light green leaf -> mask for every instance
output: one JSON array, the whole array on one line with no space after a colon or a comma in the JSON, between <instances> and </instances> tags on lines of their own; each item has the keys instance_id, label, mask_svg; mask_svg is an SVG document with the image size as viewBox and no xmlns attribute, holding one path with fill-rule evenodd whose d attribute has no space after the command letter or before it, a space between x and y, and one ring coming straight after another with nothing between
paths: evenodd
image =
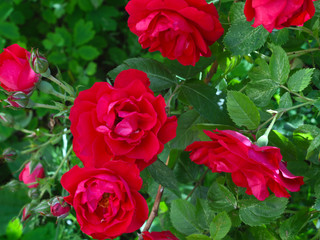
<instances>
[{"instance_id":1,"label":"light green leaf","mask_svg":"<svg viewBox=\"0 0 320 240\"><path fill-rule=\"evenodd\" d=\"M174 227L179 231L184 234L189 235L196 233L200 233L200 230L195 220L195 208L192 204L185 200L181 199L177 199L172 202L170 215L171 221Z\"/></svg>"},{"instance_id":2,"label":"light green leaf","mask_svg":"<svg viewBox=\"0 0 320 240\"><path fill-rule=\"evenodd\" d=\"M287 81L289 74L290 70L290 66L288 58L286 52L279 46L275 46L277 45L270 44L270 49L272 50L272 54L270 60L270 69L271 77L274 82L278 84L283 84Z\"/></svg>"},{"instance_id":3,"label":"light green leaf","mask_svg":"<svg viewBox=\"0 0 320 240\"><path fill-rule=\"evenodd\" d=\"M258 109L252 101L245 95L240 92L233 91L229 91L227 97L227 106L228 112L232 120L239 126L244 126L248 128L249 129L255 129L259 126L260 120L260 115Z\"/></svg>"},{"instance_id":4,"label":"light green leaf","mask_svg":"<svg viewBox=\"0 0 320 240\"><path fill-rule=\"evenodd\" d=\"M161 63L155 60L146 58L133 58L123 61L125 62L114 69L107 74L113 79L117 78L116 77L121 71L129 69L137 69L145 72L150 80L150 88L154 91L160 91L171 87L176 85L177 83L176 77Z\"/></svg>"},{"instance_id":5,"label":"light green leaf","mask_svg":"<svg viewBox=\"0 0 320 240\"><path fill-rule=\"evenodd\" d=\"M310 145L307 150L307 151L306 159L308 159L313 155L315 150L317 150L318 153L320 149L320 135L317 135L312 141L310 144Z\"/></svg>"},{"instance_id":6,"label":"light green leaf","mask_svg":"<svg viewBox=\"0 0 320 240\"><path fill-rule=\"evenodd\" d=\"M11 240L19 240L22 235L22 233L23 227L18 218L17 217L14 221L10 221L7 227L6 232L7 238Z\"/></svg>"},{"instance_id":7,"label":"light green leaf","mask_svg":"<svg viewBox=\"0 0 320 240\"><path fill-rule=\"evenodd\" d=\"M168 188L173 191L173 192L179 196L180 194L180 192L178 188L178 183L174 174L172 170L163 163L162 161L158 160L154 162L154 163L147 167L148 170L152 177L155 181L163 186Z\"/></svg>"},{"instance_id":8,"label":"light green leaf","mask_svg":"<svg viewBox=\"0 0 320 240\"><path fill-rule=\"evenodd\" d=\"M81 19L75 24L73 36L74 42L76 46L79 46L86 43L91 40L94 36L95 35L95 31L93 29L93 23L91 22L86 22L82 19Z\"/></svg>"},{"instance_id":9,"label":"light green leaf","mask_svg":"<svg viewBox=\"0 0 320 240\"><path fill-rule=\"evenodd\" d=\"M275 196L271 196L263 201L255 200L244 200L239 202L240 206L240 219L245 223L251 226L258 226L272 222L279 218L284 211L288 202L288 198L278 198Z\"/></svg>"},{"instance_id":10,"label":"light green leaf","mask_svg":"<svg viewBox=\"0 0 320 240\"><path fill-rule=\"evenodd\" d=\"M77 51L77 52L81 58L85 59L85 60L89 61L93 60L98 57L100 53L98 52L100 51L96 50L98 49L92 46L86 45L85 46L81 46Z\"/></svg>"},{"instance_id":11,"label":"light green leaf","mask_svg":"<svg viewBox=\"0 0 320 240\"><path fill-rule=\"evenodd\" d=\"M251 26L252 22L243 21L239 22L237 21L232 24L227 33L224 39L225 46L231 51L233 55L247 55L253 51L258 49L263 46L269 34L270 33L261 26L255 28Z\"/></svg>"},{"instance_id":12,"label":"light green leaf","mask_svg":"<svg viewBox=\"0 0 320 240\"><path fill-rule=\"evenodd\" d=\"M311 81L314 69L310 69L305 68L307 69L302 69L296 72L289 78L288 82L288 86L291 91L295 92L299 92L303 90L308 86Z\"/></svg>"},{"instance_id":13,"label":"light green leaf","mask_svg":"<svg viewBox=\"0 0 320 240\"><path fill-rule=\"evenodd\" d=\"M233 210L237 207L237 202L233 194L224 186L215 182L211 185L211 186L208 191L207 198L209 202L209 205L213 210L218 211L225 211L227 212Z\"/></svg>"},{"instance_id":14,"label":"light green leaf","mask_svg":"<svg viewBox=\"0 0 320 240\"><path fill-rule=\"evenodd\" d=\"M203 84L189 83L191 84L183 84L180 89L179 98L185 99L193 106L195 110L199 112L201 116L202 116L208 120L213 123L222 123L226 124L231 122L228 116L225 112L224 95L221 94L219 95L216 94L216 89Z\"/></svg>"},{"instance_id":15,"label":"light green leaf","mask_svg":"<svg viewBox=\"0 0 320 240\"><path fill-rule=\"evenodd\" d=\"M296 132L309 133L314 137L318 136L319 134L320 136L320 130L317 126L308 124L305 124L301 126L294 131Z\"/></svg>"},{"instance_id":16,"label":"light green leaf","mask_svg":"<svg viewBox=\"0 0 320 240\"><path fill-rule=\"evenodd\" d=\"M292 101L291 97L289 92L284 93L282 96L281 96L279 104L279 108L288 108L292 107L293 104Z\"/></svg>"},{"instance_id":17,"label":"light green leaf","mask_svg":"<svg viewBox=\"0 0 320 240\"><path fill-rule=\"evenodd\" d=\"M227 213L226 212L222 212L215 216L215 217L211 223L210 226L210 234L212 238L217 240L221 239L225 237L229 231L231 227L231 221Z\"/></svg>"}]
</instances>

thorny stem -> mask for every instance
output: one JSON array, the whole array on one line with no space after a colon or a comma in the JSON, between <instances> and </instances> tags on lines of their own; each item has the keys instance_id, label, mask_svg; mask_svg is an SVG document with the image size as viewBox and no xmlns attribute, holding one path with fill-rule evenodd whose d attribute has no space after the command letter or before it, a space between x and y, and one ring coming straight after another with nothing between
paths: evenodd
<instances>
[{"instance_id":1,"label":"thorny stem","mask_svg":"<svg viewBox=\"0 0 320 240\"><path fill-rule=\"evenodd\" d=\"M193 194L197 187L201 185L206 175L209 171L210 169L208 168L201 177L196 183L194 187L188 195L185 200L188 200L192 195Z\"/></svg>"},{"instance_id":2,"label":"thorny stem","mask_svg":"<svg viewBox=\"0 0 320 240\"><path fill-rule=\"evenodd\" d=\"M60 81L51 75L47 77L46 78L50 80L56 84L67 92L71 95L73 95L73 92L69 89Z\"/></svg>"},{"instance_id":3,"label":"thorny stem","mask_svg":"<svg viewBox=\"0 0 320 240\"><path fill-rule=\"evenodd\" d=\"M170 107L171 101L174 96L180 88L184 82L179 83L181 84L176 85L175 89L174 90L167 101L166 106L166 110L168 114L170 111Z\"/></svg>"},{"instance_id":4,"label":"thorny stem","mask_svg":"<svg viewBox=\"0 0 320 240\"><path fill-rule=\"evenodd\" d=\"M297 57L311 52L316 51L320 51L320 48L309 48L311 49L307 49L298 51L289 52L287 53L288 57Z\"/></svg>"},{"instance_id":5,"label":"thorny stem","mask_svg":"<svg viewBox=\"0 0 320 240\"><path fill-rule=\"evenodd\" d=\"M157 194L155 200L155 201L148 219L144 227L142 232L148 231L150 228L156 216L157 218L158 214L159 207L164 190L164 187L161 185L159 185ZM169 155L166 161L166 165L168 165L170 158L170 156ZM143 240L143 237L141 233L139 236L139 240Z\"/></svg>"},{"instance_id":6,"label":"thorny stem","mask_svg":"<svg viewBox=\"0 0 320 240\"><path fill-rule=\"evenodd\" d=\"M217 72L218 64L217 60L216 59L211 66L211 67L205 79L204 78L204 83L207 84L209 84L214 74Z\"/></svg>"},{"instance_id":7,"label":"thorny stem","mask_svg":"<svg viewBox=\"0 0 320 240\"><path fill-rule=\"evenodd\" d=\"M56 110L60 111L60 108L56 106L46 104L36 103L35 103L33 107L43 108Z\"/></svg>"},{"instance_id":8,"label":"thorny stem","mask_svg":"<svg viewBox=\"0 0 320 240\"><path fill-rule=\"evenodd\" d=\"M56 179L55 178L59 172L60 170L63 166L65 162L71 153L73 148L73 146L71 145L62 161L61 162L59 166L56 171L52 177L52 179Z\"/></svg>"}]
</instances>

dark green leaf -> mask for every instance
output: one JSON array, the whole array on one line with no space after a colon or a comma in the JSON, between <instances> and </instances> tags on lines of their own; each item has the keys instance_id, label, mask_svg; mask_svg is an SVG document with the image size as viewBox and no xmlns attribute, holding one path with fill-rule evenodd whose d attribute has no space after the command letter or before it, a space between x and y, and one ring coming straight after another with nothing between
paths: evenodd
<instances>
[{"instance_id":1,"label":"dark green leaf","mask_svg":"<svg viewBox=\"0 0 320 240\"><path fill-rule=\"evenodd\" d=\"M255 129L259 126L260 120L260 115L258 109L252 101L247 96L240 92L233 91L229 91L227 97L227 106L228 112L232 120L239 126L244 126L248 128L249 129Z\"/></svg>"},{"instance_id":2,"label":"dark green leaf","mask_svg":"<svg viewBox=\"0 0 320 240\"><path fill-rule=\"evenodd\" d=\"M208 237L208 236L200 234L193 234L189 236L185 239L190 240L210 240L212 239Z\"/></svg>"},{"instance_id":3,"label":"dark green leaf","mask_svg":"<svg viewBox=\"0 0 320 240\"><path fill-rule=\"evenodd\" d=\"M296 72L289 78L288 82L288 86L291 91L295 92L299 92L305 89L309 84L311 82L312 76L314 69L310 69L306 68L307 69L302 69Z\"/></svg>"},{"instance_id":4,"label":"dark green leaf","mask_svg":"<svg viewBox=\"0 0 320 240\"><path fill-rule=\"evenodd\" d=\"M234 2L231 7L230 10L230 19L231 23L238 22L242 22L246 21L246 18L244 14L243 15L245 2Z\"/></svg>"},{"instance_id":5,"label":"dark green leaf","mask_svg":"<svg viewBox=\"0 0 320 240\"><path fill-rule=\"evenodd\" d=\"M18 27L15 24L7 22L0 22L0 36L2 36L11 40L15 40L19 38L20 36Z\"/></svg>"},{"instance_id":6,"label":"dark green leaf","mask_svg":"<svg viewBox=\"0 0 320 240\"><path fill-rule=\"evenodd\" d=\"M319 152L320 148L320 135L319 135L315 137L310 144L309 149L308 147L307 152L306 159L308 159L313 155L315 150L317 150L317 154Z\"/></svg>"},{"instance_id":7,"label":"dark green leaf","mask_svg":"<svg viewBox=\"0 0 320 240\"><path fill-rule=\"evenodd\" d=\"M232 24L227 33L224 39L224 42L227 48L231 51L233 55L247 55L253 51L258 49L263 46L269 34L267 30L265 30L261 25L255 28L251 26L252 22L243 21L239 22L237 21Z\"/></svg>"},{"instance_id":8,"label":"dark green leaf","mask_svg":"<svg viewBox=\"0 0 320 240\"><path fill-rule=\"evenodd\" d=\"M278 198L274 196L271 196L263 201L255 200L250 201L246 200L239 202L240 206L240 217L243 222L251 226L258 226L269 223L276 220L284 211L288 202L288 198Z\"/></svg>"},{"instance_id":9,"label":"dark green leaf","mask_svg":"<svg viewBox=\"0 0 320 240\"><path fill-rule=\"evenodd\" d=\"M95 35L95 31L91 28L93 28L93 23L91 22L86 22L82 19L80 19L76 24L74 28L73 38L76 46L79 46L86 43L91 40L94 36Z\"/></svg>"},{"instance_id":10,"label":"dark green leaf","mask_svg":"<svg viewBox=\"0 0 320 240\"><path fill-rule=\"evenodd\" d=\"M130 58L132 59L127 59L124 63L120 65L116 68L110 71L108 74L114 80L121 71L129 69L137 69L142 71L146 73L150 80L150 88L154 91L160 91L171 87L176 85L177 81L174 75L172 75L170 71L161 63L155 60L146 58Z\"/></svg>"},{"instance_id":11,"label":"dark green leaf","mask_svg":"<svg viewBox=\"0 0 320 240\"><path fill-rule=\"evenodd\" d=\"M207 197L209 202L209 205L213 210L218 211L230 211L236 208L237 206L237 202L233 194L224 186L215 182L214 182L209 189Z\"/></svg>"},{"instance_id":12,"label":"dark green leaf","mask_svg":"<svg viewBox=\"0 0 320 240\"><path fill-rule=\"evenodd\" d=\"M272 41L277 45L281 45L285 44L288 41L289 37L289 30L287 28L283 28L283 29L275 31L273 31L270 35Z\"/></svg>"},{"instance_id":13,"label":"dark green leaf","mask_svg":"<svg viewBox=\"0 0 320 240\"><path fill-rule=\"evenodd\" d=\"M202 116L211 122L216 123L221 123L225 124L230 122L229 118L225 112L224 96L221 94L217 96L217 90L204 84L197 84L193 83L187 84L188 83L181 85L179 97L185 99L193 106L195 110L199 112L201 116Z\"/></svg>"},{"instance_id":14,"label":"dark green leaf","mask_svg":"<svg viewBox=\"0 0 320 240\"><path fill-rule=\"evenodd\" d=\"M254 240L277 240L277 238L273 236L273 234L269 232L267 228L263 227L251 227L250 230L250 232L254 238Z\"/></svg>"},{"instance_id":15,"label":"dark green leaf","mask_svg":"<svg viewBox=\"0 0 320 240\"><path fill-rule=\"evenodd\" d=\"M98 57L100 53L99 52L95 47L87 45L83 46L81 46L77 51L77 52L81 58L85 59L85 60L89 61L93 60Z\"/></svg>"},{"instance_id":16,"label":"dark green leaf","mask_svg":"<svg viewBox=\"0 0 320 240\"><path fill-rule=\"evenodd\" d=\"M213 239L221 239L225 237L229 231L231 227L231 221L227 213L226 212L222 212L215 216L210 225L210 234Z\"/></svg>"}]
</instances>

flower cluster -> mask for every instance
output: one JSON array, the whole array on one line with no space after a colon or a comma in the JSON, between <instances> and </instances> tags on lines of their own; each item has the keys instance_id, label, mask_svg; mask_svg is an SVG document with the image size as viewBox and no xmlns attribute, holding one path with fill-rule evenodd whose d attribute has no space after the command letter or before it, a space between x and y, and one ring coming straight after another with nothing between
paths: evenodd
<instances>
[{"instance_id":1,"label":"flower cluster","mask_svg":"<svg viewBox=\"0 0 320 240\"><path fill-rule=\"evenodd\" d=\"M295 192L300 190L300 186L303 185L303 177L295 176L288 171L284 162L282 162L282 156L279 148L270 146L260 147L254 144L245 136L237 132L229 130L218 130L214 131L205 131L206 135L210 137L212 141L194 142L186 148L186 151L191 151L190 156L191 160L198 164L204 164L214 172L226 172L230 173L235 184L241 187L247 188L246 193L250 195L254 195L257 199L262 201L269 196L268 187L278 197L290 197L286 189Z\"/></svg>"}]
</instances>

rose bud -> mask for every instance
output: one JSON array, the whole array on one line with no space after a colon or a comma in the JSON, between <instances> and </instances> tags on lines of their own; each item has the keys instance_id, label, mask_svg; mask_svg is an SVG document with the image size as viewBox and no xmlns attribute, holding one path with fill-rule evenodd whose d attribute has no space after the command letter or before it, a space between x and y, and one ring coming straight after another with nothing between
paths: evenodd
<instances>
[{"instance_id":1,"label":"rose bud","mask_svg":"<svg viewBox=\"0 0 320 240\"><path fill-rule=\"evenodd\" d=\"M24 182L29 188L34 188L38 186L37 179L43 178L45 177L45 173L43 167L41 163L38 163L32 172L30 172L30 163L32 162L28 162L24 168L21 172L19 176L19 180Z\"/></svg>"},{"instance_id":2,"label":"rose bud","mask_svg":"<svg viewBox=\"0 0 320 240\"><path fill-rule=\"evenodd\" d=\"M15 150L11 148L7 148L3 151L2 155L4 159L8 162L13 162L16 158L17 154Z\"/></svg>"},{"instance_id":3,"label":"rose bud","mask_svg":"<svg viewBox=\"0 0 320 240\"><path fill-rule=\"evenodd\" d=\"M37 48L35 51L34 49L32 49L31 54L30 62L31 66L35 73L39 74L43 74L47 72L49 70L50 73L49 67L49 64L46 58L40 55L40 54Z\"/></svg>"},{"instance_id":4,"label":"rose bud","mask_svg":"<svg viewBox=\"0 0 320 240\"><path fill-rule=\"evenodd\" d=\"M51 214L59 218L64 218L68 216L70 209L70 205L64 201L63 197L55 197L51 203L49 203L50 207Z\"/></svg>"},{"instance_id":5,"label":"rose bud","mask_svg":"<svg viewBox=\"0 0 320 240\"><path fill-rule=\"evenodd\" d=\"M33 212L36 213L40 214L40 215L49 217L52 216L50 210L49 200L45 200L41 201L38 205L33 208Z\"/></svg>"},{"instance_id":6,"label":"rose bud","mask_svg":"<svg viewBox=\"0 0 320 240\"><path fill-rule=\"evenodd\" d=\"M40 79L40 75L34 72L30 66L29 61L31 53L25 49L21 47L17 44L14 44L4 49L4 50L0 55L0 86L4 88L6 91L11 92L21 91L27 94L31 93L35 85Z\"/></svg>"},{"instance_id":7,"label":"rose bud","mask_svg":"<svg viewBox=\"0 0 320 240\"><path fill-rule=\"evenodd\" d=\"M31 218L31 213L29 212L30 204L27 205L23 208L21 222L22 222L26 221L30 216Z\"/></svg>"},{"instance_id":8,"label":"rose bud","mask_svg":"<svg viewBox=\"0 0 320 240\"><path fill-rule=\"evenodd\" d=\"M11 95L5 100L4 101L9 104L9 106L17 108L22 108L31 107L32 105L32 101L30 100L28 95L27 95L23 92L15 92L15 93Z\"/></svg>"}]
</instances>

